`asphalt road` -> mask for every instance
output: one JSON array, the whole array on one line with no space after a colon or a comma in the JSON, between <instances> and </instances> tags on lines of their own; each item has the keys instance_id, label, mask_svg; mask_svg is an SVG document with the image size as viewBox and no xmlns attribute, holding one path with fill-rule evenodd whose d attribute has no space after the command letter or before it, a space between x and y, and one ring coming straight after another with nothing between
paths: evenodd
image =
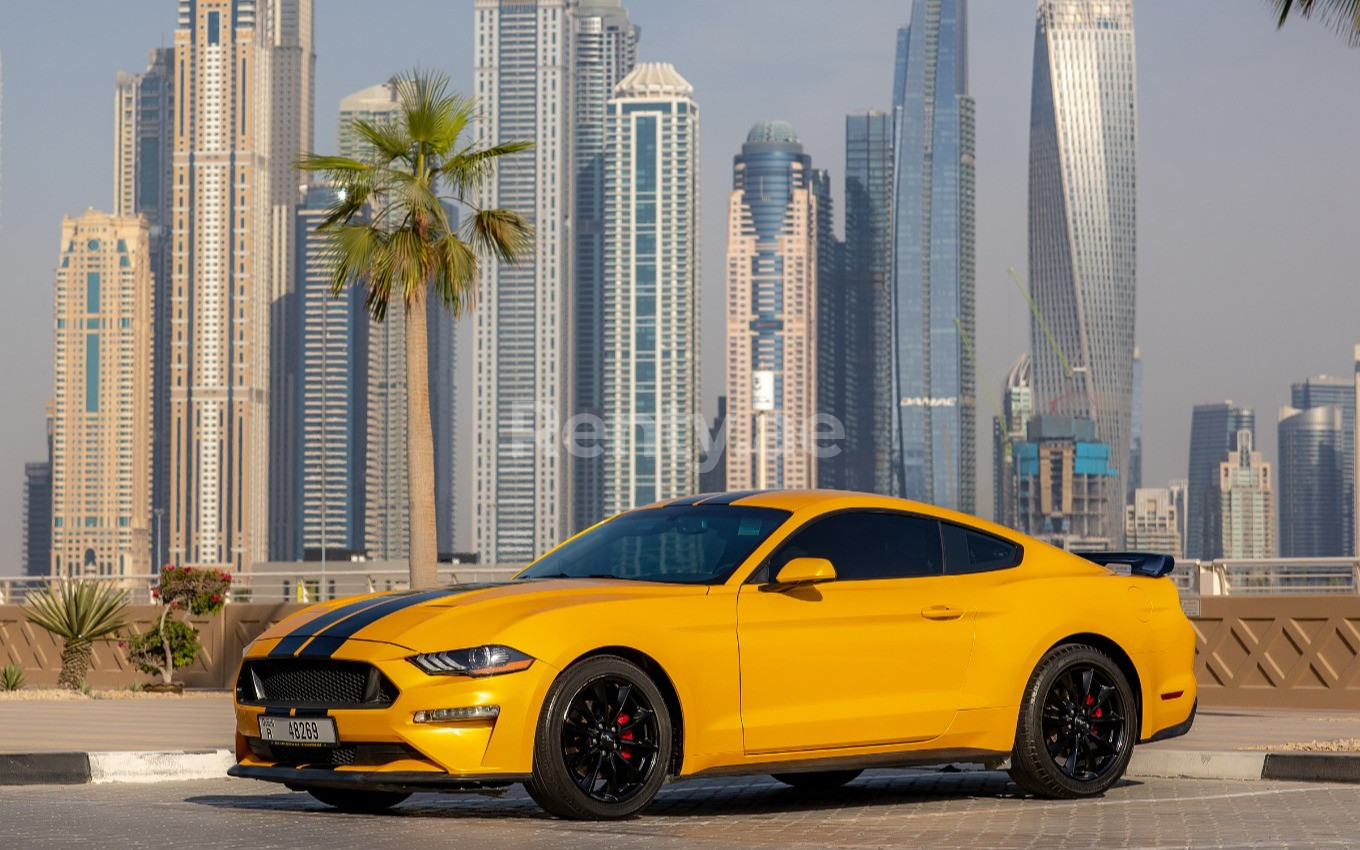
<instances>
[{"instance_id":1,"label":"asphalt road","mask_svg":"<svg viewBox=\"0 0 1360 850\"><path fill-rule=\"evenodd\" d=\"M760 847L1067 848L1339 848L1360 846L1360 785L1178 780L1126 781L1096 801L1058 802L1022 798L1002 773L873 772L832 795L804 795L764 777L672 783L641 818L616 823L573 823L546 818L518 788L505 797L417 795L386 816L354 816L328 810L305 795L254 782L229 779L179 783L0 788L0 844L7 848L310 848L438 848L603 847L690 848Z\"/></svg>"}]
</instances>

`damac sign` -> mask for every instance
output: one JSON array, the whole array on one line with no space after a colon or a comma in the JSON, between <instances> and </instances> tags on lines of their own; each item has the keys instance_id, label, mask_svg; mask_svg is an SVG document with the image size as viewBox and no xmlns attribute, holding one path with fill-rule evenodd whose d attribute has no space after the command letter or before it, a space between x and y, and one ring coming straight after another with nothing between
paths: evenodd
<instances>
[{"instance_id":1,"label":"damac sign","mask_svg":"<svg viewBox=\"0 0 1360 850\"><path fill-rule=\"evenodd\" d=\"M957 403L957 397L936 398L930 397L906 397L901 399L900 405L906 407L954 407Z\"/></svg>"}]
</instances>

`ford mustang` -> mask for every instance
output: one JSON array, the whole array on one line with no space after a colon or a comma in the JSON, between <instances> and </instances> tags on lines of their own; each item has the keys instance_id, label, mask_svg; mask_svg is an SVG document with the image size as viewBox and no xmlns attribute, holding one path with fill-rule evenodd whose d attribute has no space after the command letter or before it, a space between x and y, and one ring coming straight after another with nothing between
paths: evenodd
<instances>
[{"instance_id":1,"label":"ford mustang","mask_svg":"<svg viewBox=\"0 0 1360 850\"><path fill-rule=\"evenodd\" d=\"M496 792L520 781L547 812L572 819L623 818L644 809L667 779L764 772L798 789L830 789L850 782L865 768L969 762L1007 769L1020 788L1042 797L1071 798L1099 795L1122 777L1135 744L1186 733L1195 717L1194 636L1170 579L1170 556L1132 553L1072 554L968 515L886 497L827 491L709 493L621 513L569 539L506 582L370 595L312 606L265 631L244 653L235 692L237 762L230 775L281 783L346 811L381 811L420 791Z\"/></svg>"}]
</instances>

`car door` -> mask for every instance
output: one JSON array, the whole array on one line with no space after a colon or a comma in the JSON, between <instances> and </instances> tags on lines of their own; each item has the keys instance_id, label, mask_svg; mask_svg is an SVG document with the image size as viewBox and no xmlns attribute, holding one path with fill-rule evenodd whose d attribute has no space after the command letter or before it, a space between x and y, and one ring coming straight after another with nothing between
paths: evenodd
<instances>
[{"instance_id":1,"label":"car door","mask_svg":"<svg viewBox=\"0 0 1360 850\"><path fill-rule=\"evenodd\" d=\"M847 511L816 518L795 532L776 549L758 575L773 577L792 557L826 557L838 571L835 581L781 590L758 578L740 588L737 607L744 748L750 754L859 746L928 740L944 733L957 713L957 697L968 667L974 636L974 616L968 599L944 573L939 524L930 518L888 511Z\"/></svg>"}]
</instances>

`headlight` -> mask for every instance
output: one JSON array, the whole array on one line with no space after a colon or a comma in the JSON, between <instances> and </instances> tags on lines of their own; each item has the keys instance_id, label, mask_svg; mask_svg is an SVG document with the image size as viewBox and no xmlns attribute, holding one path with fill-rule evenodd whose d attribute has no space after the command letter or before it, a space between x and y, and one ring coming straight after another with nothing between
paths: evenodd
<instances>
[{"instance_id":1,"label":"headlight","mask_svg":"<svg viewBox=\"0 0 1360 850\"><path fill-rule=\"evenodd\" d=\"M432 675L461 675L477 677L491 676L519 671L527 668L534 662L533 658L509 647L498 645L487 645L473 648L421 654L407 659L426 673Z\"/></svg>"}]
</instances>

